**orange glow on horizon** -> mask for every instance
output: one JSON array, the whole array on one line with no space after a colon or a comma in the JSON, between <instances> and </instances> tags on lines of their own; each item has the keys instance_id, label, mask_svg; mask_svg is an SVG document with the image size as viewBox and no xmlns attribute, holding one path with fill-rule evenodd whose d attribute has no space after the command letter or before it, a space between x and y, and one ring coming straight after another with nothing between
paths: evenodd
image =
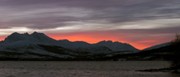
<instances>
[{"instance_id":1,"label":"orange glow on horizon","mask_svg":"<svg viewBox=\"0 0 180 77\"><path fill-rule=\"evenodd\" d=\"M128 43L135 47L136 48L141 50L151 46L165 42L166 41L164 41L161 39L156 39L158 38L154 39L143 39L147 41L145 41L141 40L143 41L132 41L125 39L128 37L124 37L118 38L115 36L108 35L104 36L106 35L102 35L96 34L97 35L87 34L74 34L70 35L66 34L68 35L64 34L62 35L54 34L47 34L52 38L58 40L62 40L66 39L70 41L83 41L93 44L93 43L97 43L97 42L105 40L118 41L124 43ZM4 40L6 36L0 36L0 41L3 41ZM158 41L161 40L163 41Z\"/></svg>"},{"instance_id":2,"label":"orange glow on horizon","mask_svg":"<svg viewBox=\"0 0 180 77\"><path fill-rule=\"evenodd\" d=\"M0 36L0 41L3 41L5 38L5 36Z\"/></svg>"},{"instance_id":3,"label":"orange glow on horizon","mask_svg":"<svg viewBox=\"0 0 180 77\"><path fill-rule=\"evenodd\" d=\"M49 36L57 40L61 40L66 39L70 41L83 41L93 44L93 43L97 43L97 42L105 40L118 41L124 43L128 43L136 48L140 50L142 50L149 47L163 43L170 41L170 39L173 39L171 38L166 38L162 37L154 38L145 38L138 41L133 41L130 39L126 39L129 37L119 37L115 35L103 34L105 35L101 34L98 34L98 33L96 34L75 34L67 35L69 34L65 35L67 34L60 35L62 34L56 35L58 34L52 35L54 34L49 34Z\"/></svg>"},{"instance_id":4,"label":"orange glow on horizon","mask_svg":"<svg viewBox=\"0 0 180 77\"><path fill-rule=\"evenodd\" d=\"M49 36L57 40L61 40L66 39L70 41L84 41L92 44L95 43L100 42L98 41L109 40L116 41L116 39L114 39L111 37L107 37L103 39L98 37L94 37L94 38L91 36L85 35L87 36L83 35L77 35L71 36L73 35L69 36L61 36L51 35Z\"/></svg>"},{"instance_id":5,"label":"orange glow on horizon","mask_svg":"<svg viewBox=\"0 0 180 77\"><path fill-rule=\"evenodd\" d=\"M110 36L104 37L106 36L102 37L96 37L92 38L92 36L86 35L79 35L69 36L63 35L65 36L61 36L57 35L59 36L53 35L48 35L54 39L59 40L65 40L66 39L70 41L84 41L88 43L92 43L91 44L99 42L105 40L118 41L124 43L128 43L135 47L136 48L141 50L151 46L153 45L146 45L135 42L128 42L128 40L113 38L115 37L108 37Z\"/></svg>"}]
</instances>

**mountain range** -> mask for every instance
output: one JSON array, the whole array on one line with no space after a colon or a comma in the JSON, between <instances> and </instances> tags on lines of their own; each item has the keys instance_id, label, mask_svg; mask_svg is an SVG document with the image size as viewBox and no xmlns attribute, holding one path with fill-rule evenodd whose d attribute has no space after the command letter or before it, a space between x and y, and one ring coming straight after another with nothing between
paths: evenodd
<instances>
[{"instance_id":1,"label":"mountain range","mask_svg":"<svg viewBox=\"0 0 180 77\"><path fill-rule=\"evenodd\" d=\"M125 43L109 41L101 41L97 43L93 44L90 44L86 42L80 41L70 42L72 41L66 40L56 40L52 38L49 37L43 33L41 33L35 32L31 34L27 33L22 34L15 32L5 38L5 40L0 42L0 58L3 59L67 59L82 58L80 59L87 58L94 58L101 57L97 55L105 56L114 53L122 54L127 53L135 53L139 50L129 44Z\"/></svg>"}]
</instances>

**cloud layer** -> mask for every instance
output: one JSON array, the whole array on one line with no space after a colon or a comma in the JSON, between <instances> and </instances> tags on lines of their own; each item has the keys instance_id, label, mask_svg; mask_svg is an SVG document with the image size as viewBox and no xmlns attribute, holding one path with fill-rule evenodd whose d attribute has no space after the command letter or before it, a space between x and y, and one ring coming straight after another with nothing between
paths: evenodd
<instances>
[{"instance_id":1,"label":"cloud layer","mask_svg":"<svg viewBox=\"0 0 180 77\"><path fill-rule=\"evenodd\" d=\"M153 36L155 39L160 37L165 40L161 42L169 41L173 35L180 32L180 0L15 0L17 1L11 0L0 0L0 36L8 35L13 32L31 32L35 31L44 32L48 34L70 34L79 33L83 34L87 32L93 33L94 32L99 32L101 33L106 32L110 35L114 35L114 37L118 37L115 35L122 35L127 36L128 42L130 42L139 39L143 40L147 40L146 36ZM117 41L122 41L121 39Z\"/></svg>"}]
</instances>

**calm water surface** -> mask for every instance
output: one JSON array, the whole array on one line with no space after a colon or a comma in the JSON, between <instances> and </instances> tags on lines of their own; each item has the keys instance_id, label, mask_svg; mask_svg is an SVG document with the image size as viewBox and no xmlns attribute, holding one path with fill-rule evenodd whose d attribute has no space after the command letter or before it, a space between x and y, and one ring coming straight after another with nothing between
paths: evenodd
<instances>
[{"instance_id":1,"label":"calm water surface","mask_svg":"<svg viewBox=\"0 0 180 77\"><path fill-rule=\"evenodd\" d=\"M64 61L60 62L56 61L0 61L0 77L180 77L180 75L176 74L167 73L163 72L138 72L134 70L138 70L149 69L157 68L161 68L168 67L170 64L168 62L160 61L116 61L118 62L112 61L102 61L98 62L94 61L89 61L91 62L86 61L80 62L82 61Z\"/></svg>"}]
</instances>

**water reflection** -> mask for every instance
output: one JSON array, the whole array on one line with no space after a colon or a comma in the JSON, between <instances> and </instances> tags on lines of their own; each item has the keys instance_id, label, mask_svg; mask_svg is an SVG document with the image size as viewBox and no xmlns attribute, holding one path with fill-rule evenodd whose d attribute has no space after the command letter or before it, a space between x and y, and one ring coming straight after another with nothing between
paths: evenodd
<instances>
[{"instance_id":1,"label":"water reflection","mask_svg":"<svg viewBox=\"0 0 180 77\"><path fill-rule=\"evenodd\" d=\"M19 62L13 61L3 61L5 62L0 62L0 76L3 77L180 77L180 75L178 74L171 73L165 72L139 72L134 70L150 69L157 68L162 68L170 66L168 62L158 61L126 61L120 62L122 61L116 62L111 61L99 62L78 62L74 61L66 62L57 62L49 61L51 62L45 61L40 62L36 61L28 61L24 62L18 61Z\"/></svg>"}]
</instances>

